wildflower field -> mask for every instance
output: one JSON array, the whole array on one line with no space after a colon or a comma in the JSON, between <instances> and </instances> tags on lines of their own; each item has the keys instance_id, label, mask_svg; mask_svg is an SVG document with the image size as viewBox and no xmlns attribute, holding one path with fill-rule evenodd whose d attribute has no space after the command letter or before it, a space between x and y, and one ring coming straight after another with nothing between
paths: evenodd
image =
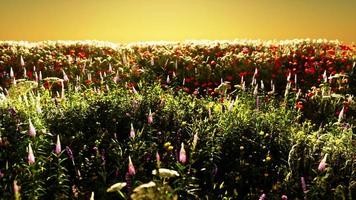
<instances>
[{"instance_id":1,"label":"wildflower field","mask_svg":"<svg viewBox=\"0 0 356 200\"><path fill-rule=\"evenodd\" d=\"M234 41L189 41L181 43L162 42L121 45L92 41L70 42L66 41L29 43L25 42L0 42L0 199L261 199L356 199L356 81L356 46L343 44L337 41L307 40L271 41L238 40Z\"/></svg>"}]
</instances>

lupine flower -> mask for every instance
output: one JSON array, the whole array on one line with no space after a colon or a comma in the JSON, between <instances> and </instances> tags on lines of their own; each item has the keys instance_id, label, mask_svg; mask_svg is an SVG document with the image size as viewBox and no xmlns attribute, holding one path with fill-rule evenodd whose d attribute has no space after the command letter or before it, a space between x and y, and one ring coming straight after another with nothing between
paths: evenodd
<instances>
[{"instance_id":1,"label":"lupine flower","mask_svg":"<svg viewBox=\"0 0 356 200\"><path fill-rule=\"evenodd\" d=\"M4 177L4 173L0 170L0 179Z\"/></svg>"},{"instance_id":2,"label":"lupine flower","mask_svg":"<svg viewBox=\"0 0 356 200\"><path fill-rule=\"evenodd\" d=\"M328 154L326 153L323 158L320 162L318 168L319 171L323 172L325 170L327 163L326 162Z\"/></svg>"},{"instance_id":3,"label":"lupine flower","mask_svg":"<svg viewBox=\"0 0 356 200\"><path fill-rule=\"evenodd\" d=\"M27 78L25 77L27 77L27 72L26 68L24 68L24 72L23 77Z\"/></svg>"},{"instance_id":4,"label":"lupine flower","mask_svg":"<svg viewBox=\"0 0 356 200\"><path fill-rule=\"evenodd\" d=\"M138 93L134 86L132 86L132 90L134 94L138 94Z\"/></svg>"},{"instance_id":5,"label":"lupine flower","mask_svg":"<svg viewBox=\"0 0 356 200\"><path fill-rule=\"evenodd\" d=\"M264 192L259 198L259 200L265 200L266 196L266 194Z\"/></svg>"},{"instance_id":6,"label":"lupine flower","mask_svg":"<svg viewBox=\"0 0 356 200\"><path fill-rule=\"evenodd\" d=\"M135 168L133 164L130 156L129 155L129 160L128 171L129 175L133 176L134 175L136 174Z\"/></svg>"},{"instance_id":7,"label":"lupine flower","mask_svg":"<svg viewBox=\"0 0 356 200\"><path fill-rule=\"evenodd\" d=\"M343 107L338 116L338 120L339 124L343 119L344 113L344 107Z\"/></svg>"},{"instance_id":8,"label":"lupine flower","mask_svg":"<svg viewBox=\"0 0 356 200\"><path fill-rule=\"evenodd\" d=\"M12 66L10 69L10 77L13 78L14 78L14 74Z\"/></svg>"},{"instance_id":9,"label":"lupine flower","mask_svg":"<svg viewBox=\"0 0 356 200\"><path fill-rule=\"evenodd\" d=\"M19 200L20 198L20 186L17 185L17 181L15 179L13 182L13 190L15 198L15 200Z\"/></svg>"},{"instance_id":10,"label":"lupine flower","mask_svg":"<svg viewBox=\"0 0 356 200\"><path fill-rule=\"evenodd\" d=\"M179 154L179 163L180 161L183 165L184 164L188 161L187 160L186 152L184 148L184 142L183 144L182 142L181 147Z\"/></svg>"},{"instance_id":11,"label":"lupine flower","mask_svg":"<svg viewBox=\"0 0 356 200\"><path fill-rule=\"evenodd\" d=\"M42 73L43 72L39 71L39 78L37 79L42 80Z\"/></svg>"},{"instance_id":12,"label":"lupine flower","mask_svg":"<svg viewBox=\"0 0 356 200\"><path fill-rule=\"evenodd\" d=\"M118 71L117 70L116 74L113 79L114 83L115 83L119 82L120 78L119 77Z\"/></svg>"},{"instance_id":13,"label":"lupine flower","mask_svg":"<svg viewBox=\"0 0 356 200\"><path fill-rule=\"evenodd\" d=\"M153 116L150 108L149 112L147 120L148 120L148 124L152 124L153 122Z\"/></svg>"},{"instance_id":14,"label":"lupine flower","mask_svg":"<svg viewBox=\"0 0 356 200\"><path fill-rule=\"evenodd\" d=\"M295 88L297 88L297 74L295 74L294 79L295 84L294 82L295 85Z\"/></svg>"},{"instance_id":15,"label":"lupine flower","mask_svg":"<svg viewBox=\"0 0 356 200\"><path fill-rule=\"evenodd\" d=\"M67 75L63 69L62 71L63 75L63 79L65 82L69 81L69 79Z\"/></svg>"},{"instance_id":16,"label":"lupine flower","mask_svg":"<svg viewBox=\"0 0 356 200\"><path fill-rule=\"evenodd\" d=\"M199 133L195 133L193 137L192 147L193 151L196 147L198 139L199 139L198 134Z\"/></svg>"},{"instance_id":17,"label":"lupine flower","mask_svg":"<svg viewBox=\"0 0 356 200\"><path fill-rule=\"evenodd\" d=\"M263 80L259 81L261 82L261 88L264 92L264 88L265 88Z\"/></svg>"},{"instance_id":18,"label":"lupine flower","mask_svg":"<svg viewBox=\"0 0 356 200\"><path fill-rule=\"evenodd\" d=\"M34 163L35 163L35 159L33 151L30 143L29 142L28 151L28 164L30 165Z\"/></svg>"},{"instance_id":19,"label":"lupine flower","mask_svg":"<svg viewBox=\"0 0 356 200\"><path fill-rule=\"evenodd\" d=\"M38 74L35 70L35 81L38 82Z\"/></svg>"},{"instance_id":20,"label":"lupine flower","mask_svg":"<svg viewBox=\"0 0 356 200\"><path fill-rule=\"evenodd\" d=\"M25 65L25 64L24 60L22 56L20 56L20 63L23 68Z\"/></svg>"},{"instance_id":21,"label":"lupine flower","mask_svg":"<svg viewBox=\"0 0 356 200\"><path fill-rule=\"evenodd\" d=\"M282 195L281 198L283 200L288 200L288 199L287 195Z\"/></svg>"},{"instance_id":22,"label":"lupine flower","mask_svg":"<svg viewBox=\"0 0 356 200\"><path fill-rule=\"evenodd\" d=\"M60 138L58 134L57 136L57 140L55 148L55 152L57 155L61 153L61 147Z\"/></svg>"},{"instance_id":23,"label":"lupine flower","mask_svg":"<svg viewBox=\"0 0 356 200\"><path fill-rule=\"evenodd\" d=\"M135 132L132 122L131 124L130 137L133 138L135 138Z\"/></svg>"},{"instance_id":24,"label":"lupine flower","mask_svg":"<svg viewBox=\"0 0 356 200\"><path fill-rule=\"evenodd\" d=\"M234 106L234 100L230 101L229 108L228 106L228 111L231 112Z\"/></svg>"},{"instance_id":25,"label":"lupine flower","mask_svg":"<svg viewBox=\"0 0 356 200\"><path fill-rule=\"evenodd\" d=\"M112 66L110 62L108 69L108 72L111 73L113 72Z\"/></svg>"},{"instance_id":26,"label":"lupine flower","mask_svg":"<svg viewBox=\"0 0 356 200\"><path fill-rule=\"evenodd\" d=\"M287 82L290 82L291 74L291 73L290 71L287 77Z\"/></svg>"},{"instance_id":27,"label":"lupine flower","mask_svg":"<svg viewBox=\"0 0 356 200\"><path fill-rule=\"evenodd\" d=\"M36 131L34 125L32 123L31 119L29 119L29 128L28 133L30 137L35 137L36 135Z\"/></svg>"},{"instance_id":28,"label":"lupine flower","mask_svg":"<svg viewBox=\"0 0 356 200\"><path fill-rule=\"evenodd\" d=\"M256 110L259 111L259 107L260 105L259 100L259 96L256 96Z\"/></svg>"},{"instance_id":29,"label":"lupine flower","mask_svg":"<svg viewBox=\"0 0 356 200\"><path fill-rule=\"evenodd\" d=\"M161 161L159 160L161 160L160 157L158 150L156 153L156 160L158 168L160 167L160 165Z\"/></svg>"},{"instance_id":30,"label":"lupine flower","mask_svg":"<svg viewBox=\"0 0 356 200\"><path fill-rule=\"evenodd\" d=\"M90 200L94 200L94 197L95 195L93 191L91 194Z\"/></svg>"},{"instance_id":31,"label":"lupine flower","mask_svg":"<svg viewBox=\"0 0 356 200\"><path fill-rule=\"evenodd\" d=\"M166 83L169 84L170 82L170 77L171 76L167 75Z\"/></svg>"},{"instance_id":32,"label":"lupine flower","mask_svg":"<svg viewBox=\"0 0 356 200\"><path fill-rule=\"evenodd\" d=\"M304 193L308 192L307 191L306 183L304 177L299 178L301 179L301 186Z\"/></svg>"},{"instance_id":33,"label":"lupine flower","mask_svg":"<svg viewBox=\"0 0 356 200\"><path fill-rule=\"evenodd\" d=\"M326 83L328 78L326 72L326 70L324 70L324 72L322 76L323 76L324 83Z\"/></svg>"},{"instance_id":34,"label":"lupine flower","mask_svg":"<svg viewBox=\"0 0 356 200\"><path fill-rule=\"evenodd\" d=\"M253 92L253 95L256 96L258 95L258 85L256 85Z\"/></svg>"},{"instance_id":35,"label":"lupine flower","mask_svg":"<svg viewBox=\"0 0 356 200\"><path fill-rule=\"evenodd\" d=\"M67 154L72 162L73 165L75 165L73 153L71 149L69 148L71 147L66 146L65 151L66 149Z\"/></svg>"}]
</instances>

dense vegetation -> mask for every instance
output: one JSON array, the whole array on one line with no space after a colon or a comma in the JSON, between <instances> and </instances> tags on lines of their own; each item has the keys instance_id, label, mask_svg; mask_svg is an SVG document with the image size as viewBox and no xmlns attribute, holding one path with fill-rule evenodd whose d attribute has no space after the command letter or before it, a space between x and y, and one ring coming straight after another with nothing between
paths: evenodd
<instances>
[{"instance_id":1,"label":"dense vegetation","mask_svg":"<svg viewBox=\"0 0 356 200\"><path fill-rule=\"evenodd\" d=\"M0 96L0 188L3 199L69 199L227 199L351 199L356 197L356 155L355 128L356 124L355 81L355 46L347 46L337 42L298 40L278 42L242 41L230 42L143 44L121 46L99 43L68 43L64 42L30 43L0 42L0 80L2 84Z\"/></svg>"}]
</instances>

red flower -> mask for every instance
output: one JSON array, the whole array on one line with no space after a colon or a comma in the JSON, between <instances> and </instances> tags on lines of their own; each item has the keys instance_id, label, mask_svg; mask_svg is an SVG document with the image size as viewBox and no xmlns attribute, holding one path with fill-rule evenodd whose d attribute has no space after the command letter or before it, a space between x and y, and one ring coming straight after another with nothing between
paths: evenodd
<instances>
[{"instance_id":1,"label":"red flower","mask_svg":"<svg viewBox=\"0 0 356 200\"><path fill-rule=\"evenodd\" d=\"M303 107L303 102L299 101L298 101L295 106L296 109L299 110L303 110L304 106Z\"/></svg>"},{"instance_id":2,"label":"red flower","mask_svg":"<svg viewBox=\"0 0 356 200\"><path fill-rule=\"evenodd\" d=\"M311 68L306 68L305 71L306 74L310 74L311 75L315 74L316 71L314 67L309 67Z\"/></svg>"},{"instance_id":3,"label":"red flower","mask_svg":"<svg viewBox=\"0 0 356 200\"><path fill-rule=\"evenodd\" d=\"M81 59L85 58L86 56L85 52L79 52L78 55Z\"/></svg>"},{"instance_id":4,"label":"red flower","mask_svg":"<svg viewBox=\"0 0 356 200\"><path fill-rule=\"evenodd\" d=\"M75 50L70 50L69 53L72 57L73 56L75 55Z\"/></svg>"},{"instance_id":5,"label":"red flower","mask_svg":"<svg viewBox=\"0 0 356 200\"><path fill-rule=\"evenodd\" d=\"M233 76L231 75L227 75L226 78L227 81L232 81L233 80Z\"/></svg>"}]
</instances>

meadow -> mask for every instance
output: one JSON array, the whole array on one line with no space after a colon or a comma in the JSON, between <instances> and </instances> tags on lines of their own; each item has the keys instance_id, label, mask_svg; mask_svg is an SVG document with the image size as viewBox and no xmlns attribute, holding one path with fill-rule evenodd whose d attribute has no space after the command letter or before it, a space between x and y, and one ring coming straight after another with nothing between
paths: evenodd
<instances>
[{"instance_id":1,"label":"meadow","mask_svg":"<svg viewBox=\"0 0 356 200\"><path fill-rule=\"evenodd\" d=\"M242 40L230 41L203 41L135 43L124 45L94 41L51 41L34 43L5 41L0 43L0 199L247 199L356 199L356 105L354 96L356 92L356 46L333 41L305 40L273 41Z\"/></svg>"}]
</instances>

